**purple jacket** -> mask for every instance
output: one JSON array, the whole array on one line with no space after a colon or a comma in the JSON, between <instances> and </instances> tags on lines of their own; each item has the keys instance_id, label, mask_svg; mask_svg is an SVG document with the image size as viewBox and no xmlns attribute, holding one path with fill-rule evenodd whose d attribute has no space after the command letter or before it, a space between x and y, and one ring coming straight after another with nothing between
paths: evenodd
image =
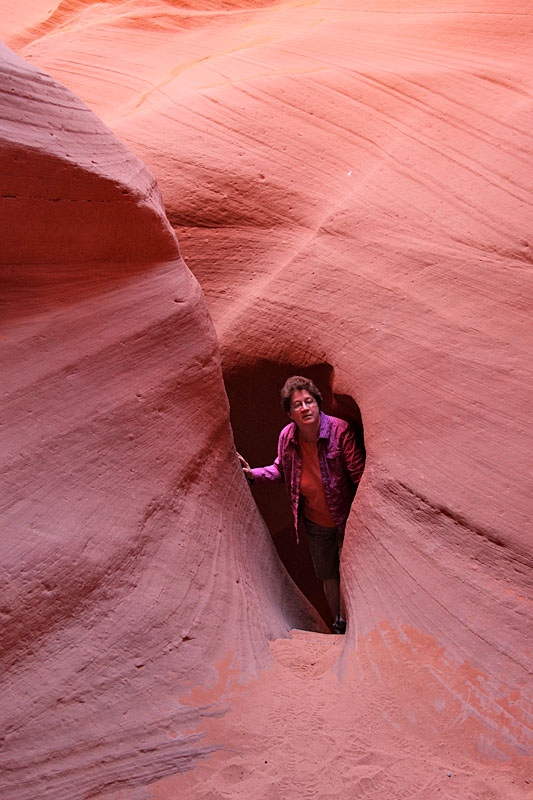
<instances>
[{"instance_id":1,"label":"purple jacket","mask_svg":"<svg viewBox=\"0 0 533 800\"><path fill-rule=\"evenodd\" d=\"M326 497L329 509L338 530L343 534L356 490L364 470L365 455L364 450L357 442L353 431L346 421L321 413L319 435L317 447L320 469ZM285 481L293 514L297 538L298 530L302 457L298 441L298 432L296 423L292 422L280 432L278 444L278 455L272 465L253 469L254 479L259 482L270 481Z\"/></svg>"}]
</instances>

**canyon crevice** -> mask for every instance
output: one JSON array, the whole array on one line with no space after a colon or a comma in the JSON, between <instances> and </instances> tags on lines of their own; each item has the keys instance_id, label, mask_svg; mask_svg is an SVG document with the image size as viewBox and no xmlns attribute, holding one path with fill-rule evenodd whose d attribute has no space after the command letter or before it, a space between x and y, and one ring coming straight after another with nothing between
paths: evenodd
<instances>
[{"instance_id":1,"label":"canyon crevice","mask_svg":"<svg viewBox=\"0 0 533 800\"><path fill-rule=\"evenodd\" d=\"M285 3L59 2L26 1L3 7L0 127L3 424L2 429L2 796L7 799L142 800L366 796L370 800L408 797L506 800L531 796L531 389L531 12L527 4L396 2L336 5L330 1ZM254 465L272 461L283 417L278 403L279 384L294 371L314 376L324 390L327 408L363 426L368 461L347 528L341 571L349 617L346 637L335 637L286 572L276 552L277 547L302 590L324 612L318 589L292 542L283 492L246 486L233 445Z\"/></svg>"}]
</instances>

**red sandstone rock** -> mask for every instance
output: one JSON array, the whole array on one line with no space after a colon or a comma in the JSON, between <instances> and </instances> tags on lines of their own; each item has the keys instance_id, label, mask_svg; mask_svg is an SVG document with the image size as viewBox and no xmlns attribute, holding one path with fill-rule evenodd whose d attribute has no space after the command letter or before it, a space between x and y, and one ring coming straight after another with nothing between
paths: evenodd
<instances>
[{"instance_id":1,"label":"red sandstone rock","mask_svg":"<svg viewBox=\"0 0 533 800\"><path fill-rule=\"evenodd\" d=\"M179 235L184 255L205 290L220 341L229 392L248 390L234 422L238 447L254 464L273 454L276 422L270 414L282 373L315 369L334 393L357 400L362 413L369 459L344 546L343 577L351 619L340 664L346 693L326 711L317 697L336 698L336 678L327 671L315 682L309 660L328 664L332 645L308 643L306 662L299 649L249 690L233 693L234 710L217 723L204 723L211 743L234 742L241 756L214 756L193 773L185 791L181 779L154 787L154 775L131 779L164 797L201 796L208 780L212 796L267 797L270 785L282 796L341 794L356 785L373 800L394 796L507 797L526 794L519 763L499 773L496 759L520 757L530 748L531 576L530 499L531 494L530 387L531 202L531 75L527 4L455 3L292 4L243 9L139 3L61 6L49 19L37 5L8 12L11 45L73 88L153 170L162 188L168 217ZM311 766L323 760L326 730L343 758L316 776ZM227 692L224 662L210 699ZM264 438L255 434L258 404L266 421ZM417 743L427 764L412 774ZM265 687L275 687L270 717L268 712ZM283 534L283 521L269 509L270 521ZM208 615L220 617L216 601L207 600ZM457 765L448 783L446 760ZM339 771L352 782L335 784ZM156 473L147 493L159 487ZM272 495L258 498L266 509ZM320 746L309 748L308 732Z\"/></svg>"},{"instance_id":2,"label":"red sandstone rock","mask_svg":"<svg viewBox=\"0 0 533 800\"><path fill-rule=\"evenodd\" d=\"M2 538L1 542L2 798L85 798L107 787L138 784L181 769L211 748L194 729L200 718L223 712L227 701L183 705L179 699L185 689L210 682L222 657L236 671L251 675L266 659L268 638L286 634L289 626L318 625L281 566L251 498L234 453L217 343L201 290L180 257L177 242L162 210L157 185L148 171L71 92L3 48L0 116L2 333Z\"/></svg>"}]
</instances>

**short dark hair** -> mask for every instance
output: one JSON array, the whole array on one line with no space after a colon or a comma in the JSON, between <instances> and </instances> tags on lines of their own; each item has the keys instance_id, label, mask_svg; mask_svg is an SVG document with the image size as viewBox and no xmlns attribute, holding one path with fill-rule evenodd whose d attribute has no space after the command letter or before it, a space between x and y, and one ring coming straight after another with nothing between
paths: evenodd
<instances>
[{"instance_id":1,"label":"short dark hair","mask_svg":"<svg viewBox=\"0 0 533 800\"><path fill-rule=\"evenodd\" d=\"M321 408L322 400L322 396L319 390L316 386L313 381L302 376L293 376L287 379L281 390L281 404L283 409L288 413L290 412L290 407L292 395L295 391L302 390L308 391L311 396L315 399L318 404L319 408Z\"/></svg>"}]
</instances>

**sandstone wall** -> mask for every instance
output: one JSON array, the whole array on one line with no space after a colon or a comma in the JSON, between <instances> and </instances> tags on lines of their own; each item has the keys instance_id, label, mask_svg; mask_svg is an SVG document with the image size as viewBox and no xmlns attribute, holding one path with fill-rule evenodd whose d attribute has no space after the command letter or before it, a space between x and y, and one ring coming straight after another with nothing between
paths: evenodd
<instances>
[{"instance_id":1,"label":"sandstone wall","mask_svg":"<svg viewBox=\"0 0 533 800\"><path fill-rule=\"evenodd\" d=\"M219 674L251 675L268 660L267 639L286 634L289 626L314 627L319 623L282 568L235 458L217 341L200 287L182 261L175 236L165 217L155 179L78 98L46 74L30 66L3 47L0 119L2 335L2 535L1 540L2 796L6 798L79 798L180 770L211 749L195 729L200 718L223 713L225 701L183 700L195 687L217 681Z\"/></svg>"},{"instance_id":2,"label":"sandstone wall","mask_svg":"<svg viewBox=\"0 0 533 800\"><path fill-rule=\"evenodd\" d=\"M530 338L531 258L531 78L528 4L515 0L504 8L492 2L391 2L339 5L326 2L263 5L144 3L61 4L52 15L37 3L5 12L10 45L75 90L158 177L168 218L180 239L183 256L203 287L220 343L227 387L244 387L250 414L234 420L239 447L244 451L258 403L257 390L276 402L279 375L286 370L312 370L327 377L330 394L359 405L369 461L348 529L342 569L350 615L344 667L354 656L367 681L387 679L414 699L409 714L432 734L445 723L480 753L495 759L528 751L530 712L531 536ZM271 429L243 454L256 464L273 445ZM146 387L168 380L168 359L160 356L158 377L147 376ZM210 435L199 422L191 437L193 451ZM194 393L199 420L211 419L211 408ZM150 486L139 480L147 497L160 493L157 471ZM248 514L253 514L242 481L236 490ZM233 458L226 429L219 458ZM435 708L431 724L422 713L422 703ZM153 247L168 248L166 232ZM200 594L209 582L206 576L196 584ZM217 388L216 414L225 401ZM193 490L190 509L202 505Z\"/></svg>"}]
</instances>

